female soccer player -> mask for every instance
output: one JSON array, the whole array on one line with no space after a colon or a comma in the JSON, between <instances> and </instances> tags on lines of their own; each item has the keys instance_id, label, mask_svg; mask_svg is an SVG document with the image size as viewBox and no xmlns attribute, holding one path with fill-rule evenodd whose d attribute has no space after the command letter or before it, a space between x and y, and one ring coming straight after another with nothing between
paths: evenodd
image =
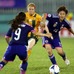
<instances>
[{"instance_id":1,"label":"female soccer player","mask_svg":"<svg viewBox=\"0 0 74 74\"><path fill-rule=\"evenodd\" d=\"M27 51L26 44L27 36L29 32L31 32L35 35L40 36L45 36L49 37L52 35L50 34L43 34L38 32L38 33L34 31L36 30L32 29L34 28L24 23L25 18L26 20L26 15L22 12L20 12L15 18L12 22L11 27L7 33L5 37L6 41L7 41L8 45L7 49L1 62L0 63L0 71L8 62L9 61L14 61L14 60L16 56L17 55L20 59L21 61L22 59L22 63L20 69L21 67L20 72L20 74L26 74L27 64L27 53L26 49ZM10 36L12 38L10 41Z\"/></svg>"},{"instance_id":2,"label":"female soccer player","mask_svg":"<svg viewBox=\"0 0 74 74\"><path fill-rule=\"evenodd\" d=\"M61 42L59 36L59 31L63 28L67 28L69 32L70 31L74 36L74 33L70 26L70 24L65 18L68 13L68 11L65 6L62 6L58 8L57 12L58 14L57 15L45 14L44 14L42 23L47 24L45 25L48 29L48 33L49 32L52 34L53 38L53 39L45 37L43 37L43 45L46 49L48 53L50 59L52 63L53 64L57 64L55 58L55 57L52 52L52 49L55 48L56 49L58 54L62 57L66 64L69 65L70 63L70 61L68 60L66 55L64 51L63 50ZM45 21L46 19L46 23Z\"/></svg>"},{"instance_id":3,"label":"female soccer player","mask_svg":"<svg viewBox=\"0 0 74 74\"><path fill-rule=\"evenodd\" d=\"M41 17L40 15L35 12L36 8L36 5L33 3L29 3L27 6L27 12L25 13L27 17L26 16L26 21L25 22L27 23L35 29L37 33L39 30L40 29L38 29L40 25ZM38 40L38 36L32 35L34 34L30 32L28 35L28 51L27 49L28 53L28 56L30 56L31 52L31 50L35 44L36 44Z\"/></svg>"}]
</instances>

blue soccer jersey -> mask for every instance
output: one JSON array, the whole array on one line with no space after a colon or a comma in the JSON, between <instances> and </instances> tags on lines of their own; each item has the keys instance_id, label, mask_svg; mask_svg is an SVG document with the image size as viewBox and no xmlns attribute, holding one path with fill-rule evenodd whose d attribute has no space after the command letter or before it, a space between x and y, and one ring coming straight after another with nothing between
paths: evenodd
<instances>
[{"instance_id":1,"label":"blue soccer jersey","mask_svg":"<svg viewBox=\"0 0 74 74\"><path fill-rule=\"evenodd\" d=\"M65 18L64 20L60 22L59 17L56 15L48 14L46 19L48 23L47 24L49 30L52 34L54 38L55 37L59 35L59 31L63 28L64 28L64 27L68 29L71 28L70 25L70 24Z\"/></svg>"},{"instance_id":2,"label":"blue soccer jersey","mask_svg":"<svg viewBox=\"0 0 74 74\"><path fill-rule=\"evenodd\" d=\"M16 56L16 55L22 60L26 59L27 57L27 51L25 50L27 50L26 46L25 46L27 42L26 43L27 39L27 36L29 32L34 31L33 27L32 27L28 25L23 23L24 24L20 24L18 29L14 31L13 32L12 28L10 28L6 35L6 37L12 37L11 41L9 42L9 46L8 46L3 58L7 61L14 61L14 60Z\"/></svg>"},{"instance_id":3,"label":"blue soccer jersey","mask_svg":"<svg viewBox=\"0 0 74 74\"><path fill-rule=\"evenodd\" d=\"M10 28L6 35L8 37L12 37L11 41L10 41L9 45L26 45L27 43L27 36L29 32L35 30L30 26L27 25L27 24L24 24L20 25L20 26L15 32Z\"/></svg>"},{"instance_id":4,"label":"blue soccer jersey","mask_svg":"<svg viewBox=\"0 0 74 74\"><path fill-rule=\"evenodd\" d=\"M45 47L45 44L49 44L53 47L51 48L61 47L62 47L62 46L59 36L59 32L62 28L66 27L64 28L70 29L71 28L69 22L67 22L64 18L64 20L60 22L59 17L56 15L54 15L48 14L46 18L46 24L50 33L52 33L53 39L45 37L42 38L42 42L44 47Z\"/></svg>"}]
</instances>

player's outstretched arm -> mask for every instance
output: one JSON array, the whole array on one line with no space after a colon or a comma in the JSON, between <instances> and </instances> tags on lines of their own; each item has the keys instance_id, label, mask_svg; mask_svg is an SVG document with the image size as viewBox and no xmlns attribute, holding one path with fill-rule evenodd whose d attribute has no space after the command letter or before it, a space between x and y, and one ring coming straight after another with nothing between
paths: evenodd
<instances>
[{"instance_id":1,"label":"player's outstretched arm","mask_svg":"<svg viewBox=\"0 0 74 74\"><path fill-rule=\"evenodd\" d=\"M46 21L47 13L44 13L42 17L41 24L40 23L42 29L43 27L44 31L45 29L47 33L50 33L47 26L48 22Z\"/></svg>"},{"instance_id":2,"label":"player's outstretched arm","mask_svg":"<svg viewBox=\"0 0 74 74\"><path fill-rule=\"evenodd\" d=\"M49 30L47 26L48 25L48 21L46 20L47 16L47 13L44 13L42 17L41 24L40 25L42 29L46 31L46 33L50 34ZM51 38L52 39L53 39L52 35Z\"/></svg>"},{"instance_id":3,"label":"player's outstretched arm","mask_svg":"<svg viewBox=\"0 0 74 74\"><path fill-rule=\"evenodd\" d=\"M42 19L40 25L41 27L45 27L46 17L47 17L47 13L44 13L42 17Z\"/></svg>"},{"instance_id":4,"label":"player's outstretched arm","mask_svg":"<svg viewBox=\"0 0 74 74\"><path fill-rule=\"evenodd\" d=\"M50 33L46 33L46 34L39 32L32 32L34 35L39 36L43 36L41 37L45 36L49 38L51 38L52 34Z\"/></svg>"}]
</instances>

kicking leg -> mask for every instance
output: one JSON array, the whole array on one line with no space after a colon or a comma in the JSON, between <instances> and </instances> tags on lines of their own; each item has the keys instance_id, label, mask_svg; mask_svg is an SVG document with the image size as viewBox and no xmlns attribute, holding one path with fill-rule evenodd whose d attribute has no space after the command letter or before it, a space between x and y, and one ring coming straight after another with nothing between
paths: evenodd
<instances>
[{"instance_id":1,"label":"kicking leg","mask_svg":"<svg viewBox=\"0 0 74 74\"><path fill-rule=\"evenodd\" d=\"M57 64L55 58L54 54L53 56L51 45L47 44L46 43L45 47L48 53L48 55L52 63L53 64Z\"/></svg>"},{"instance_id":2,"label":"kicking leg","mask_svg":"<svg viewBox=\"0 0 74 74\"><path fill-rule=\"evenodd\" d=\"M61 47L56 47L56 49L59 55L60 55L67 65L71 64L70 63L70 61L68 60L66 55Z\"/></svg>"},{"instance_id":3,"label":"kicking leg","mask_svg":"<svg viewBox=\"0 0 74 74\"><path fill-rule=\"evenodd\" d=\"M35 39L33 38L31 38L28 42L27 53L28 51L28 56L32 55L31 54L31 51L33 47L35 44Z\"/></svg>"},{"instance_id":4,"label":"kicking leg","mask_svg":"<svg viewBox=\"0 0 74 74\"><path fill-rule=\"evenodd\" d=\"M51 45L47 44L45 46L47 50L49 57L52 63L52 67L53 65L55 69L54 69L57 74L59 72L59 68L56 62L55 56L53 55ZM51 74L51 70L49 66L49 70Z\"/></svg>"}]
</instances>

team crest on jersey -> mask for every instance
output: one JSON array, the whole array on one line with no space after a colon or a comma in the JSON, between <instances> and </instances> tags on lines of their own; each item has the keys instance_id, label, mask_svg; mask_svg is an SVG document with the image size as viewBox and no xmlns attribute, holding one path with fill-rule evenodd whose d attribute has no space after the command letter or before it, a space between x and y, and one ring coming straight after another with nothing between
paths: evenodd
<instances>
[{"instance_id":1,"label":"team crest on jersey","mask_svg":"<svg viewBox=\"0 0 74 74\"><path fill-rule=\"evenodd\" d=\"M58 32L58 29L56 29L52 30L56 33Z\"/></svg>"},{"instance_id":2,"label":"team crest on jersey","mask_svg":"<svg viewBox=\"0 0 74 74\"><path fill-rule=\"evenodd\" d=\"M48 17L51 17L51 14L48 14Z\"/></svg>"},{"instance_id":3,"label":"team crest on jersey","mask_svg":"<svg viewBox=\"0 0 74 74\"><path fill-rule=\"evenodd\" d=\"M58 23L56 21L53 26L54 27L56 27Z\"/></svg>"}]
</instances>

